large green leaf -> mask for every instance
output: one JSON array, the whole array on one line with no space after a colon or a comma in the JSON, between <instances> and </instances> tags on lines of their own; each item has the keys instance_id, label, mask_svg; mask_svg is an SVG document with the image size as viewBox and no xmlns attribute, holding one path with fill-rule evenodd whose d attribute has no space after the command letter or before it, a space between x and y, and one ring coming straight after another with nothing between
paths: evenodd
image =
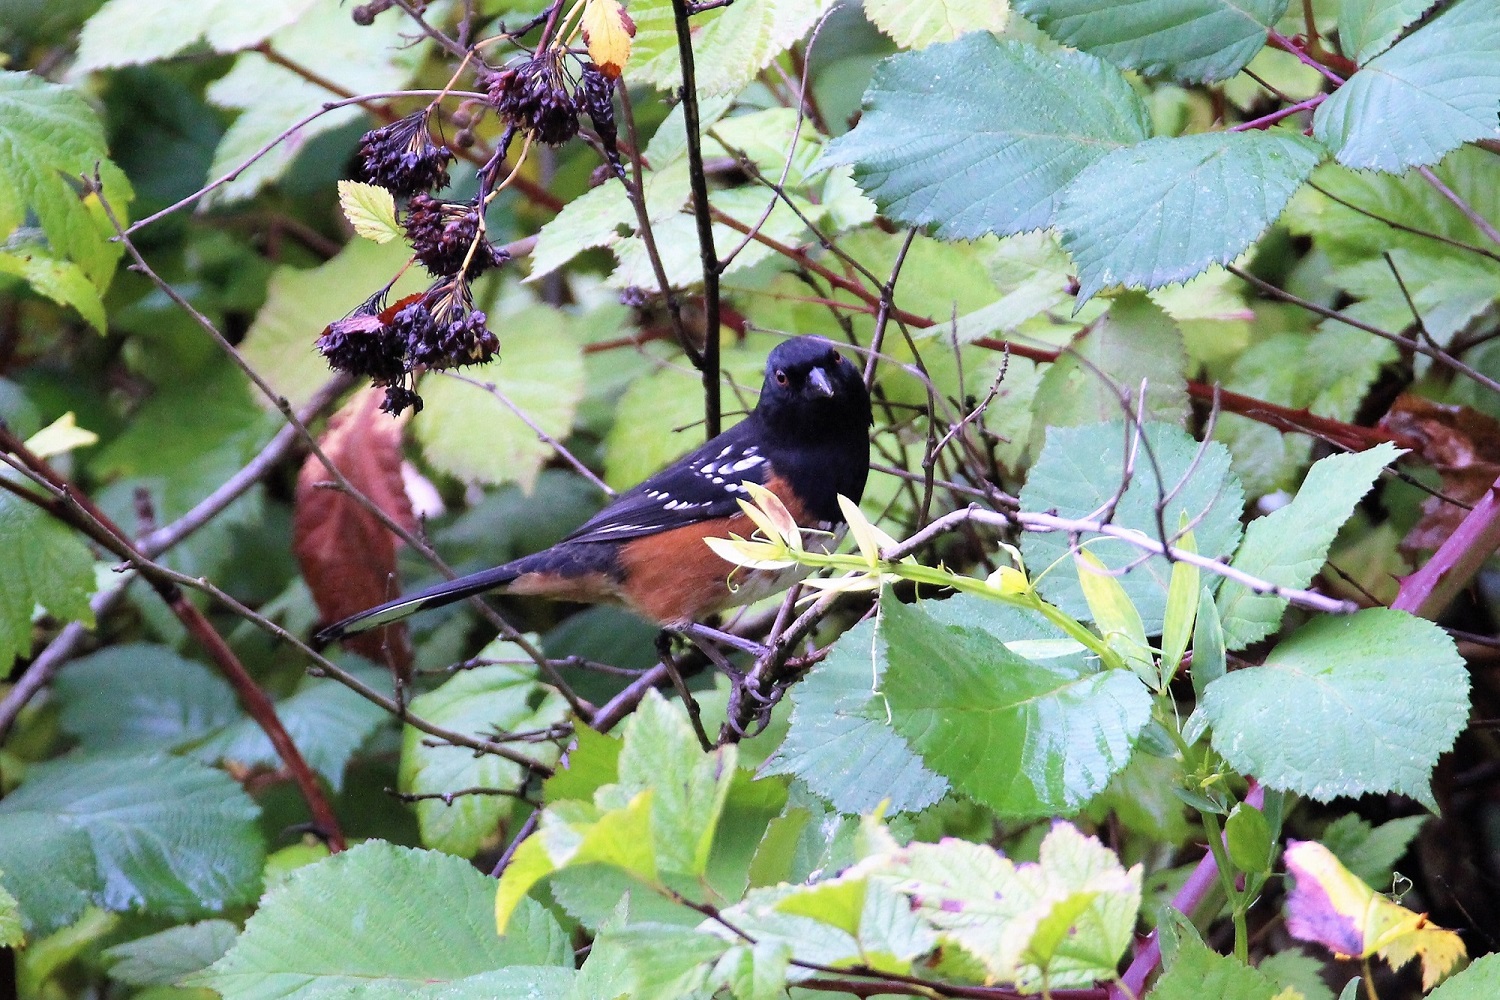
<instances>
[{"instance_id":1,"label":"large green leaf","mask_svg":"<svg viewBox=\"0 0 1500 1000\"><path fill-rule=\"evenodd\" d=\"M118 756L110 759L66 759L33 766L24 785L0 802L0 824L23 835L0 837L0 869L29 877L5 883L21 898L24 913L33 925L51 929L78 915L68 911L84 898L113 910L141 909L166 915L194 915L251 901L259 887L263 847L255 822L260 810L224 773L179 758ZM51 872L42 886L31 886L31 874ZM96 870L97 882L86 874Z\"/></svg>"},{"instance_id":2,"label":"large green leaf","mask_svg":"<svg viewBox=\"0 0 1500 1000\"><path fill-rule=\"evenodd\" d=\"M1124 68L1139 70L1149 75L1169 75L1186 82L1210 82L1226 79L1241 70L1264 45L1267 29L1274 26L1288 6L1288 0L1144 0L1124 4L1109 0L1017 0L1016 7L1064 44L1097 54Z\"/></svg>"},{"instance_id":3,"label":"large green leaf","mask_svg":"<svg viewBox=\"0 0 1500 1000\"><path fill-rule=\"evenodd\" d=\"M412 713L437 724L461 732L483 736L542 728L562 720L568 707L556 693L548 693L535 708L531 702L539 690L532 672L509 665L496 665L459 672L441 686L412 700ZM478 787L519 790L525 778L520 765L500 757L450 745L428 746L426 734L408 725L404 732L399 782L402 792L432 795ZM502 817L510 812L512 800L498 795L463 795L450 802L430 798L415 803L424 845L463 857L472 857L486 840L494 836ZM493 658L524 656L518 648L499 641L485 648L480 657ZM555 747L545 743L526 747L526 751L544 760L557 758Z\"/></svg>"},{"instance_id":4,"label":"large green leaf","mask_svg":"<svg viewBox=\"0 0 1500 1000\"><path fill-rule=\"evenodd\" d=\"M869 19L903 48L922 48L937 42L949 42L968 32L977 31L999 32L1005 28L1009 15L1009 0L865 0L864 11Z\"/></svg>"},{"instance_id":5,"label":"large green leaf","mask_svg":"<svg viewBox=\"0 0 1500 1000\"><path fill-rule=\"evenodd\" d=\"M440 469L467 482L493 484L516 481L529 490L544 463L555 450L496 395L482 387L437 373L423 378L420 389L426 403L414 426L426 458ZM568 317L559 310L538 306L489 320L501 343L500 358L483 365L462 369L463 375L482 384L493 383L498 391L540 429L558 440L567 437L585 384L580 345L570 331Z\"/></svg>"},{"instance_id":6,"label":"large green leaf","mask_svg":"<svg viewBox=\"0 0 1500 1000\"><path fill-rule=\"evenodd\" d=\"M1342 0L1339 8L1338 21L1340 48L1357 62L1363 64L1389 46L1403 29L1414 22L1433 5L1431 0Z\"/></svg>"},{"instance_id":7,"label":"large green leaf","mask_svg":"<svg viewBox=\"0 0 1500 1000\"><path fill-rule=\"evenodd\" d=\"M1428 1000L1489 1000L1500 988L1500 955L1490 954L1479 958L1470 966L1442 984L1428 996Z\"/></svg>"},{"instance_id":8,"label":"large green leaf","mask_svg":"<svg viewBox=\"0 0 1500 1000\"><path fill-rule=\"evenodd\" d=\"M164 750L181 747L241 717L232 687L202 664L181 657L168 647L145 644L126 644L110 647L73 662L57 676L53 686L62 730L78 739L81 746L91 754Z\"/></svg>"},{"instance_id":9,"label":"large green leaf","mask_svg":"<svg viewBox=\"0 0 1500 1000\"><path fill-rule=\"evenodd\" d=\"M922 809L941 799L949 784L931 771L886 721L885 706L878 690L887 664L883 644L874 641L875 623L862 623L841 636L830 653L791 691L794 704L790 726L783 744L760 771L765 774L795 774L842 813L869 813L884 802L887 814Z\"/></svg>"},{"instance_id":10,"label":"large green leaf","mask_svg":"<svg viewBox=\"0 0 1500 1000\"><path fill-rule=\"evenodd\" d=\"M99 289L92 284L81 267L72 261L57 259L41 244L23 245L9 252L0 252L0 274L9 274L24 280L33 291L59 304L74 308L97 332L104 333L107 322Z\"/></svg>"},{"instance_id":11,"label":"large green leaf","mask_svg":"<svg viewBox=\"0 0 1500 1000\"><path fill-rule=\"evenodd\" d=\"M464 861L452 856L370 841L319 863L299 869L267 893L230 952L190 983L215 989L227 1000L284 1000L356 995L371 1000L392 1000L508 966L572 966L570 942L551 916L536 903L522 901L504 938L495 936L493 915L494 883Z\"/></svg>"},{"instance_id":12,"label":"large green leaf","mask_svg":"<svg viewBox=\"0 0 1500 1000\"><path fill-rule=\"evenodd\" d=\"M4 242L34 214L56 258L74 261L102 293L124 248L108 240L114 231L94 200L82 198L79 187L82 177L92 179L97 169L106 196L122 222L133 191L124 173L109 159L103 127L93 110L77 91L26 73L0 70L0 243Z\"/></svg>"},{"instance_id":13,"label":"large green leaf","mask_svg":"<svg viewBox=\"0 0 1500 1000\"><path fill-rule=\"evenodd\" d=\"M109 969L110 978L118 982L137 986L174 985L187 975L201 971L223 956L233 944L239 933L237 925L227 920L206 920L194 924L177 926L114 946L105 952L105 957L113 961Z\"/></svg>"},{"instance_id":14,"label":"large green leaf","mask_svg":"<svg viewBox=\"0 0 1500 1000\"><path fill-rule=\"evenodd\" d=\"M1315 464L1292 502L1251 523L1231 565L1258 579L1291 588L1305 588L1323 564L1330 545L1360 499L1369 491L1382 469L1403 452L1385 442L1362 453L1330 456ZM1227 580L1220 590L1217 603L1228 649L1240 649L1270 634L1279 624L1288 600L1274 594L1254 592L1242 584Z\"/></svg>"},{"instance_id":15,"label":"large green leaf","mask_svg":"<svg viewBox=\"0 0 1500 1000\"><path fill-rule=\"evenodd\" d=\"M84 71L158 61L177 54L202 39L213 52L232 52L255 45L297 19L317 0L295 0L273 4L245 4L229 0L205 0L188 4L164 4L156 0L109 0L87 21L79 38L76 68Z\"/></svg>"},{"instance_id":16,"label":"large green leaf","mask_svg":"<svg viewBox=\"0 0 1500 1000\"><path fill-rule=\"evenodd\" d=\"M1438 17L1369 62L1319 106L1314 118L1315 135L1332 149L1340 164L1397 173L1409 167L1435 163L1460 144L1482 138L1500 138L1495 109L1500 105L1500 8L1490 0L1461 0Z\"/></svg>"},{"instance_id":17,"label":"large green leaf","mask_svg":"<svg viewBox=\"0 0 1500 1000\"><path fill-rule=\"evenodd\" d=\"M1435 809L1429 783L1432 768L1467 723L1469 678L1451 638L1434 624L1393 609L1369 609L1350 616L1317 618L1280 643L1261 666L1232 672L1208 685L1202 704L1213 726L1213 745L1238 772L1254 775L1269 787L1296 792L1324 802L1339 796L1394 792L1409 795Z\"/></svg>"},{"instance_id":18,"label":"large green leaf","mask_svg":"<svg viewBox=\"0 0 1500 1000\"><path fill-rule=\"evenodd\" d=\"M833 4L833 0L762 0L751 4L735 4L708 10L693 16L691 30L697 88L708 95L738 92L774 59L802 37ZM677 33L670 0L633 0L628 11L636 26L631 59L625 70L626 80L649 82L659 88L681 87L681 77Z\"/></svg>"},{"instance_id":19,"label":"large green leaf","mask_svg":"<svg viewBox=\"0 0 1500 1000\"><path fill-rule=\"evenodd\" d=\"M1055 221L1062 234L1062 244L1078 264L1081 300L1110 285L1151 288L1192 278L1215 263L1225 264L1239 257L1275 220L1298 187L1305 181L1324 154L1317 144L1291 131L1219 132L1149 140L1131 147L1113 150L1080 172L1064 193Z\"/></svg>"},{"instance_id":20,"label":"large green leaf","mask_svg":"<svg viewBox=\"0 0 1500 1000\"><path fill-rule=\"evenodd\" d=\"M1054 511L1065 517L1084 517L1107 507L1125 482L1125 458L1127 442L1135 453L1133 473L1113 509L1112 523L1157 538L1164 526L1169 537L1184 523L1191 525L1198 553L1213 558L1229 555L1240 538L1243 497L1238 481L1229 471L1229 452L1216 442L1201 445L1176 426L1148 424L1142 442L1118 423L1049 429L1044 447L1020 496L1023 510ZM1118 578L1140 614L1148 635L1161 630L1172 564L1160 556L1142 560L1142 550L1122 540L1098 539L1089 542L1088 551L1114 570L1132 567ZM1046 598L1076 617L1087 617L1089 610L1074 572L1057 569L1041 577L1038 587ZM1040 574L1069 552L1070 541L1064 534L1028 532L1022 542L1022 552L1032 573ZM1170 491L1171 497L1158 522L1155 504Z\"/></svg>"},{"instance_id":21,"label":"large green leaf","mask_svg":"<svg viewBox=\"0 0 1500 1000\"><path fill-rule=\"evenodd\" d=\"M7 492L0 492L0 550L6 553L6 567L0 574L0 671L7 671L17 656L29 654L33 640L32 627L33 613L39 605L59 619L80 621L92 626L93 618L88 599L95 586L92 558L81 538L39 508Z\"/></svg>"},{"instance_id":22,"label":"large green leaf","mask_svg":"<svg viewBox=\"0 0 1500 1000\"><path fill-rule=\"evenodd\" d=\"M1198 939L1184 935L1178 947L1176 958L1150 994L1153 1000L1197 1000L1210 996L1217 1000L1272 1000L1281 993L1280 986L1267 975L1235 958L1220 955L1212 951Z\"/></svg>"},{"instance_id":23,"label":"large green leaf","mask_svg":"<svg viewBox=\"0 0 1500 1000\"><path fill-rule=\"evenodd\" d=\"M956 788L1005 816L1029 817L1072 813L1107 786L1111 777L1126 765L1134 740L1150 718L1150 696L1137 677L1124 669L1091 674L1065 665L1043 663L1012 653L990 633L974 628L939 624L920 608L903 605L888 595L882 601L881 635L886 641L889 660L882 687L895 726L931 769L947 778Z\"/></svg>"},{"instance_id":24,"label":"large green leaf","mask_svg":"<svg viewBox=\"0 0 1500 1000\"><path fill-rule=\"evenodd\" d=\"M936 224L936 234L946 239L971 238L987 233L1011 234L1048 226L1064 187L1084 168L1113 149L1141 142L1150 135L1145 105L1118 71L1092 56L1074 52L1049 52L1017 41L997 42L985 33L973 33L958 41L892 57L880 64L864 100L865 113L854 130L831 143L821 163L854 165L856 180L891 219L915 225Z\"/></svg>"}]
</instances>

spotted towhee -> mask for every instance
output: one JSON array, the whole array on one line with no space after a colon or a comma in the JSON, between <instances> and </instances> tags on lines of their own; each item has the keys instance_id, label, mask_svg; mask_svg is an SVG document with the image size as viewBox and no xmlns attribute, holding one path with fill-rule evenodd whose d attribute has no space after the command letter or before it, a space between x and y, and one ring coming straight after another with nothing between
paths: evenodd
<instances>
[{"instance_id":1,"label":"spotted towhee","mask_svg":"<svg viewBox=\"0 0 1500 1000\"><path fill-rule=\"evenodd\" d=\"M330 642L489 590L576 602L621 604L664 627L682 627L718 610L755 600L791 585L797 572L737 571L731 590L731 567L703 542L706 537L748 536L755 528L736 502L749 494L742 483L755 482L774 492L801 526L831 531L844 520L836 499L841 493L857 502L862 495L869 467L870 398L857 368L822 337L803 336L781 343L769 354L759 403L749 417L617 498L568 537L540 552L369 609L321 630L317 639Z\"/></svg>"}]
</instances>

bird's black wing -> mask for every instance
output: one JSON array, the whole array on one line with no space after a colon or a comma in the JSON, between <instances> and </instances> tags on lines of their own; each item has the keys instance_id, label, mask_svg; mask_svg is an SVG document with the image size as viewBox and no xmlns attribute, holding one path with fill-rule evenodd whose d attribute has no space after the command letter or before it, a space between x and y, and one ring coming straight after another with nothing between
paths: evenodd
<instances>
[{"instance_id":1,"label":"bird's black wing","mask_svg":"<svg viewBox=\"0 0 1500 1000\"><path fill-rule=\"evenodd\" d=\"M568 537L565 541L604 542L635 538L694 523L731 516L740 512L738 500L750 498L742 483L748 481L765 484L772 466L760 447L757 420L752 416L617 498Z\"/></svg>"}]
</instances>

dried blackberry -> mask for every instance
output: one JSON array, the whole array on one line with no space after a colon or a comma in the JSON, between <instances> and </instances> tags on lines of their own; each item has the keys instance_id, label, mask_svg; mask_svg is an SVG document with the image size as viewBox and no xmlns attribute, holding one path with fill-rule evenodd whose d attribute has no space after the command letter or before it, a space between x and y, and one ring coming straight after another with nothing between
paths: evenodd
<instances>
[{"instance_id":1,"label":"dried blackberry","mask_svg":"<svg viewBox=\"0 0 1500 1000\"><path fill-rule=\"evenodd\" d=\"M419 301L396 315L392 325L405 337L408 358L412 364L438 368L482 363L491 359L499 349L498 338L485 326L487 317L482 311L474 310L467 285L462 280L438 283Z\"/></svg>"},{"instance_id":2,"label":"dried blackberry","mask_svg":"<svg viewBox=\"0 0 1500 1000\"><path fill-rule=\"evenodd\" d=\"M315 344L332 368L356 375L368 376L377 382L388 382L400 378L406 370L405 359L408 339L394 331L382 317L384 291L364 303L349 315L328 325Z\"/></svg>"},{"instance_id":3,"label":"dried blackberry","mask_svg":"<svg viewBox=\"0 0 1500 1000\"><path fill-rule=\"evenodd\" d=\"M549 49L541 52L530 60L490 75L486 84L491 102L500 115L518 127L530 133L535 140L550 145L559 145L573 138L579 127L578 110L567 88L567 82L557 52Z\"/></svg>"},{"instance_id":4,"label":"dried blackberry","mask_svg":"<svg viewBox=\"0 0 1500 1000\"><path fill-rule=\"evenodd\" d=\"M407 196L445 186L448 182L448 165L455 157L446 147L433 143L428 127L430 110L424 109L391 124L368 132L362 137L359 147L359 178L386 188L398 196Z\"/></svg>"},{"instance_id":5,"label":"dried blackberry","mask_svg":"<svg viewBox=\"0 0 1500 1000\"><path fill-rule=\"evenodd\" d=\"M480 235L478 210L473 204L447 202L419 192L410 198L404 222L407 237L417 257L429 271L438 276L453 276L464 270L465 278L472 278L490 268L504 263L509 256ZM468 268L463 267L467 258Z\"/></svg>"},{"instance_id":6,"label":"dried blackberry","mask_svg":"<svg viewBox=\"0 0 1500 1000\"><path fill-rule=\"evenodd\" d=\"M588 114L596 132L608 150L617 146L617 129L613 99L615 80L607 75L590 61L582 66L579 84L574 95L575 105L580 112Z\"/></svg>"},{"instance_id":7,"label":"dried blackberry","mask_svg":"<svg viewBox=\"0 0 1500 1000\"><path fill-rule=\"evenodd\" d=\"M420 396L411 388L403 384L388 386L385 399L380 407L381 411L396 416L406 409L411 408L416 412L420 412L423 406L423 402Z\"/></svg>"}]
</instances>

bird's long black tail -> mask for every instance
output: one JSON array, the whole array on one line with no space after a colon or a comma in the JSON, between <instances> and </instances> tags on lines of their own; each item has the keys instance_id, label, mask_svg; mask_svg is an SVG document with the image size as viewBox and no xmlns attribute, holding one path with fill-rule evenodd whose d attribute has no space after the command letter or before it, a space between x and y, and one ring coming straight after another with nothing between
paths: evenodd
<instances>
[{"instance_id":1,"label":"bird's long black tail","mask_svg":"<svg viewBox=\"0 0 1500 1000\"><path fill-rule=\"evenodd\" d=\"M415 593L398 598L349 617L322 629L316 636L318 643L330 643L399 621L424 610L447 605L476 594L494 589L512 581L519 575L516 564L512 563L461 577Z\"/></svg>"}]
</instances>

